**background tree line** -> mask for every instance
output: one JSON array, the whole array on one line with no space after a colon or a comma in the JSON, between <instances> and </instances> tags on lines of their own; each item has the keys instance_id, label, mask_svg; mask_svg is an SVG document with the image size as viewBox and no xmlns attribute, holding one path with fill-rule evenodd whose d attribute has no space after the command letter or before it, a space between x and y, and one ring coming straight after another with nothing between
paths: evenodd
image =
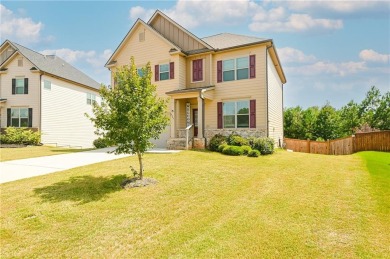
<instances>
[{"instance_id":1,"label":"background tree line","mask_svg":"<svg viewBox=\"0 0 390 259\"><path fill-rule=\"evenodd\" d=\"M284 135L288 138L319 140L324 140L333 139L350 136L358 131L365 132L375 130L390 130L390 92L381 95L380 91L373 85L366 94L365 99L359 104L352 100L340 109L336 109L327 102L323 107L313 106L303 110L300 106L284 108Z\"/></svg>"}]
</instances>

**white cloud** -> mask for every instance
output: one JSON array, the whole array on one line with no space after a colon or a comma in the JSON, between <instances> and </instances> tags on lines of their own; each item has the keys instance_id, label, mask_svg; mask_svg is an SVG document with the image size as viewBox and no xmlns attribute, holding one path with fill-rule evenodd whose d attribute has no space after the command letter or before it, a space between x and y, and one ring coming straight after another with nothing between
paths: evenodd
<instances>
[{"instance_id":1,"label":"white cloud","mask_svg":"<svg viewBox=\"0 0 390 259\"><path fill-rule=\"evenodd\" d=\"M73 50L65 48L61 48L63 49L45 50L41 51L42 54L47 55L55 55L63 59L67 62L70 63L74 63L83 59L92 58L96 56L96 52L94 51L85 51Z\"/></svg>"},{"instance_id":2,"label":"white cloud","mask_svg":"<svg viewBox=\"0 0 390 259\"><path fill-rule=\"evenodd\" d=\"M290 73L295 75L314 76L327 74L328 75L334 75L343 77L348 75L355 74L361 72L367 71L368 69L365 62L343 62L339 63L335 62L318 61L308 65L291 67L287 67L286 70Z\"/></svg>"},{"instance_id":3,"label":"white cloud","mask_svg":"<svg viewBox=\"0 0 390 259\"><path fill-rule=\"evenodd\" d=\"M0 29L0 33L2 40L8 39L17 41L20 43L38 42L43 39L41 37L41 32L44 26L42 22L34 22L31 18L27 17L20 17L4 6L0 4L0 14L1 18Z\"/></svg>"},{"instance_id":4,"label":"white cloud","mask_svg":"<svg viewBox=\"0 0 390 259\"><path fill-rule=\"evenodd\" d=\"M303 51L289 47L287 47L283 48L277 49L282 64L287 63L311 63L316 61L316 57L313 55L307 55L303 53Z\"/></svg>"},{"instance_id":5,"label":"white cloud","mask_svg":"<svg viewBox=\"0 0 390 259\"><path fill-rule=\"evenodd\" d=\"M153 9L146 9L140 6L134 6L136 7L132 7L129 11L129 17L131 20L135 20L139 18L147 22L150 18L153 15L154 11Z\"/></svg>"},{"instance_id":6,"label":"white cloud","mask_svg":"<svg viewBox=\"0 0 390 259\"><path fill-rule=\"evenodd\" d=\"M359 56L362 60L370 62L387 63L389 63L390 59L390 54L381 54L371 49L363 49L359 54Z\"/></svg>"},{"instance_id":7,"label":"white cloud","mask_svg":"<svg viewBox=\"0 0 390 259\"><path fill-rule=\"evenodd\" d=\"M292 14L285 19L280 20L276 21L269 17L269 13L260 19L258 16L254 16L253 21L249 26L252 31L261 32L267 31L282 32L304 32L308 31L329 30L335 30L343 28L343 20L322 19L318 19L314 18L307 14Z\"/></svg>"}]
</instances>

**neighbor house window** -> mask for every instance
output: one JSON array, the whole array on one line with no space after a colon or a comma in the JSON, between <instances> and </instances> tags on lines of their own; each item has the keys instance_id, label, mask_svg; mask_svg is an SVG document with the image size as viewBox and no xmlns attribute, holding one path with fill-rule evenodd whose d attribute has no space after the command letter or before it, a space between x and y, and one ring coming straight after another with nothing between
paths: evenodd
<instances>
[{"instance_id":1,"label":"neighbor house window","mask_svg":"<svg viewBox=\"0 0 390 259\"><path fill-rule=\"evenodd\" d=\"M96 102L96 96L95 94L87 93L87 103L88 105L92 105L92 103Z\"/></svg>"},{"instance_id":2,"label":"neighbor house window","mask_svg":"<svg viewBox=\"0 0 390 259\"><path fill-rule=\"evenodd\" d=\"M28 78L21 77L17 77L12 79L12 94L28 94Z\"/></svg>"},{"instance_id":3,"label":"neighbor house window","mask_svg":"<svg viewBox=\"0 0 390 259\"><path fill-rule=\"evenodd\" d=\"M16 127L29 127L29 109L27 108L11 108L11 125L9 126Z\"/></svg>"},{"instance_id":4,"label":"neighbor house window","mask_svg":"<svg viewBox=\"0 0 390 259\"><path fill-rule=\"evenodd\" d=\"M223 105L223 127L226 128L249 128L249 99L244 101L228 102L224 102Z\"/></svg>"},{"instance_id":5,"label":"neighbor house window","mask_svg":"<svg viewBox=\"0 0 390 259\"><path fill-rule=\"evenodd\" d=\"M51 81L47 80L44 80L44 89L51 90Z\"/></svg>"},{"instance_id":6,"label":"neighbor house window","mask_svg":"<svg viewBox=\"0 0 390 259\"><path fill-rule=\"evenodd\" d=\"M217 82L229 81L245 79L251 78L255 78L255 55L251 55L249 56L232 59L224 60L217 61Z\"/></svg>"}]
</instances>

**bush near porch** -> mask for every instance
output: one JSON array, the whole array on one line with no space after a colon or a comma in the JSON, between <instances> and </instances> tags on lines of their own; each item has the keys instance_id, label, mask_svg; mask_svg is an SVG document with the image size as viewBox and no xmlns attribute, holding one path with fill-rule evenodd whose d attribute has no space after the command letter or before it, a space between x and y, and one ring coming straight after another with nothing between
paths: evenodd
<instances>
[{"instance_id":1,"label":"bush near porch","mask_svg":"<svg viewBox=\"0 0 390 259\"><path fill-rule=\"evenodd\" d=\"M236 133L233 133L226 137L220 134L216 134L216 135L212 137L208 148L212 151L216 151L227 155L231 155L235 156L240 155L247 155L251 157L256 157L257 152L252 152L250 151L255 150L259 152L259 154L264 155L272 154L274 151L274 140L270 138L264 137L257 138L253 137L245 138ZM251 152L251 155L248 154Z\"/></svg>"},{"instance_id":2,"label":"bush near porch","mask_svg":"<svg viewBox=\"0 0 390 259\"><path fill-rule=\"evenodd\" d=\"M0 141L1 145L6 144L28 145L39 145L40 143L41 136L40 132L34 132L31 130L27 128L26 128L7 127L5 130L5 134L1 134L0 137Z\"/></svg>"}]
</instances>

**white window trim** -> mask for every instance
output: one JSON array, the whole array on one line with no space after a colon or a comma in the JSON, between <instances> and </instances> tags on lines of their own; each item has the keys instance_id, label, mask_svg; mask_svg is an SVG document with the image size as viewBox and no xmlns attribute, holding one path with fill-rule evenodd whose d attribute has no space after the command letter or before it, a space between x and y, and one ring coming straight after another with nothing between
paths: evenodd
<instances>
[{"instance_id":1,"label":"white window trim","mask_svg":"<svg viewBox=\"0 0 390 259\"><path fill-rule=\"evenodd\" d=\"M239 80L243 80L250 79L250 53L249 55L235 56L237 57L224 59L222 61L222 82L227 82L238 81L237 76L237 59L243 58L246 57L248 58L248 68L247 66L248 72L248 78L242 79ZM223 75L225 71L223 66L223 62L229 60L234 60L234 80L226 81L223 80ZM233 71L231 70L225 70L228 71ZM243 69L245 68L241 68L239 69Z\"/></svg>"},{"instance_id":2,"label":"white window trim","mask_svg":"<svg viewBox=\"0 0 390 259\"><path fill-rule=\"evenodd\" d=\"M222 128L225 129L249 129L251 124L250 125L251 120L250 115L250 100L248 99L241 99L239 100L235 100L223 101L222 104ZM248 103L248 127L242 127L238 128L237 125L237 103L240 102L244 102L242 101L247 101ZM234 113L235 119L235 127L233 128L225 128L225 115L223 111L223 105L226 103L235 103L235 115ZM234 114L229 114L226 116L231 116ZM247 115L245 114L239 114L242 115Z\"/></svg>"},{"instance_id":3,"label":"white window trim","mask_svg":"<svg viewBox=\"0 0 390 259\"><path fill-rule=\"evenodd\" d=\"M197 59L192 59L191 62L191 83L200 83L205 82L205 58L195 58ZM199 81L194 81L193 78L193 62L194 60L198 60L201 59L202 61L202 70L203 80Z\"/></svg>"}]
</instances>

